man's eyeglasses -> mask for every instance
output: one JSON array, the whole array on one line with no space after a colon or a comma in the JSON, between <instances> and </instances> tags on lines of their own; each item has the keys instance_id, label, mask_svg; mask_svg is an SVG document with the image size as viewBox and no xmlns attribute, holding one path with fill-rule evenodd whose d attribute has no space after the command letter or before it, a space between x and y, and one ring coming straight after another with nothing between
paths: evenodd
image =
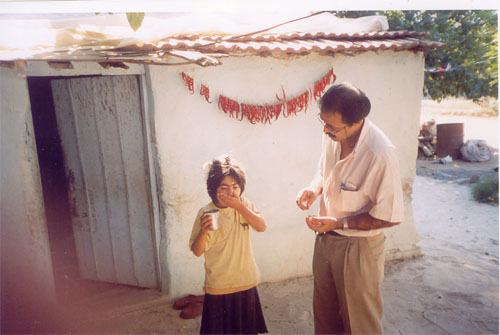
<instances>
[{"instance_id":1,"label":"man's eyeglasses","mask_svg":"<svg viewBox=\"0 0 500 335\"><path fill-rule=\"evenodd\" d=\"M328 124L323 120L321 118L319 114L318 113L317 117L320 123L327 129L330 134L335 135L344 129L346 129L346 126L339 128L335 128Z\"/></svg>"}]
</instances>

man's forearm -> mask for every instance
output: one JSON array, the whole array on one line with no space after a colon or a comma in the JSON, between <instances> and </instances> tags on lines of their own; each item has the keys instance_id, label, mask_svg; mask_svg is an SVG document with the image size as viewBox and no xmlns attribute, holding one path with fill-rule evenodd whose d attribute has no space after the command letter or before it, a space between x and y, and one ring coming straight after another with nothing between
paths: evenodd
<instances>
[{"instance_id":1,"label":"man's forearm","mask_svg":"<svg viewBox=\"0 0 500 335\"><path fill-rule=\"evenodd\" d=\"M317 195L320 195L322 192L323 188L322 184L323 180L322 175L318 173L313 179L310 184L309 189L313 190Z\"/></svg>"},{"instance_id":2,"label":"man's forearm","mask_svg":"<svg viewBox=\"0 0 500 335\"><path fill-rule=\"evenodd\" d=\"M374 229L385 228L393 226L400 224L399 222L390 222L378 219L373 217L368 213L363 213L357 215L348 217L347 220L349 229L366 230L370 230Z\"/></svg>"}]
</instances>

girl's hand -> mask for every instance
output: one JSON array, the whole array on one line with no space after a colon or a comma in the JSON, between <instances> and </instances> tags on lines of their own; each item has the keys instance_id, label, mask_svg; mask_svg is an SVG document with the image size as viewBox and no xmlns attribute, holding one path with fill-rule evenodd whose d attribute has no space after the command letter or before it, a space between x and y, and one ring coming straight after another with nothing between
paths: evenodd
<instances>
[{"instance_id":1,"label":"girl's hand","mask_svg":"<svg viewBox=\"0 0 500 335\"><path fill-rule=\"evenodd\" d=\"M244 205L241 201L240 197L236 196L228 195L224 193L219 193L218 196L223 205L238 210Z\"/></svg>"},{"instance_id":2,"label":"girl's hand","mask_svg":"<svg viewBox=\"0 0 500 335\"><path fill-rule=\"evenodd\" d=\"M200 233L209 234L207 233L211 230L212 224L212 217L206 214L203 214L201 217L201 229Z\"/></svg>"}]
</instances>

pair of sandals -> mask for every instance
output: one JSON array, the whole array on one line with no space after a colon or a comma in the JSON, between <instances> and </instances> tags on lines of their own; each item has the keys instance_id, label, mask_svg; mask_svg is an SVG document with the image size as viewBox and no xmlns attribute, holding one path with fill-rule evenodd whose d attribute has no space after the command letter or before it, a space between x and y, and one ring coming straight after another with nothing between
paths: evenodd
<instances>
[{"instance_id":1,"label":"pair of sandals","mask_svg":"<svg viewBox=\"0 0 500 335\"><path fill-rule=\"evenodd\" d=\"M174 301L173 308L177 310L182 310L180 317L184 319L190 319L198 317L202 314L203 308L204 295L189 295Z\"/></svg>"}]
</instances>

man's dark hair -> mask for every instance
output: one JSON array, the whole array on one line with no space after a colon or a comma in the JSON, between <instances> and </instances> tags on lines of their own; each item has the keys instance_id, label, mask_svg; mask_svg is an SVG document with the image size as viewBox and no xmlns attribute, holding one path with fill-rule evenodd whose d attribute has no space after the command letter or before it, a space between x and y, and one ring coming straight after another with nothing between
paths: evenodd
<instances>
[{"instance_id":1,"label":"man's dark hair","mask_svg":"<svg viewBox=\"0 0 500 335\"><path fill-rule=\"evenodd\" d=\"M209 170L207 180L207 190L210 197L215 204L217 201L216 191L222 181L223 178L227 176L232 176L237 182L241 189L241 194L243 194L245 188L246 180L244 171L238 162L233 159L228 155L226 155L220 158L214 159L209 165Z\"/></svg>"},{"instance_id":2,"label":"man's dark hair","mask_svg":"<svg viewBox=\"0 0 500 335\"><path fill-rule=\"evenodd\" d=\"M342 121L349 126L365 118L369 114L371 106L370 101L364 92L349 83L340 83L329 88L319 101L320 110L325 113L330 113L334 112L339 113L342 117Z\"/></svg>"}]
</instances>

